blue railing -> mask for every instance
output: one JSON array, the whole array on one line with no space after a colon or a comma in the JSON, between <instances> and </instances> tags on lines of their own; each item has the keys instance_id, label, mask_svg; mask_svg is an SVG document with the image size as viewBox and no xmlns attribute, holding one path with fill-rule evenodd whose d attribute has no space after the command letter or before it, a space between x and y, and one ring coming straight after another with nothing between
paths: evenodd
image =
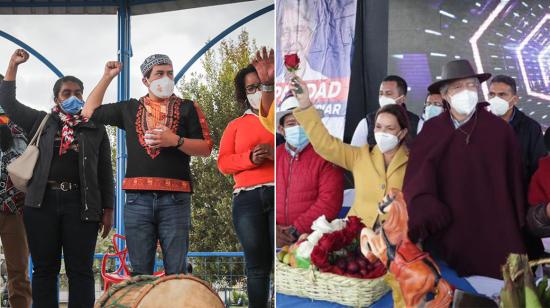
<instances>
[{"instance_id":1,"label":"blue railing","mask_svg":"<svg viewBox=\"0 0 550 308\"><path fill-rule=\"evenodd\" d=\"M213 288L221 297L227 307L234 306L242 306L246 305L248 301L246 293L246 273L243 252L189 252L188 259L193 266L193 275L211 284ZM101 289L96 291L103 292L103 283L101 275L101 264L104 254L97 252L94 256L94 272ZM162 261L157 257L155 271L162 270ZM270 296L272 301L274 296L273 281L270 282ZM32 281L32 260L29 260L30 268L29 272ZM62 281L58 281L58 286L60 286ZM112 259L117 259L113 255ZM100 292L95 294L99 296ZM60 280L64 278L60 276Z\"/></svg>"},{"instance_id":2,"label":"blue railing","mask_svg":"<svg viewBox=\"0 0 550 308\"><path fill-rule=\"evenodd\" d=\"M193 265L193 275L211 284L213 288L222 298L227 307L246 304L246 277L244 259L244 252L188 252L188 261ZM97 252L94 256L94 271L98 282L101 287L101 292L103 287L103 281L101 275L101 264L104 254ZM155 266L155 271L162 270L162 260L157 258ZM29 263L30 269L29 271L31 281L32 279L32 261L30 258ZM117 257L110 257L116 260ZM62 284L58 282L58 287ZM119 264L114 264L115 267Z\"/></svg>"}]
</instances>

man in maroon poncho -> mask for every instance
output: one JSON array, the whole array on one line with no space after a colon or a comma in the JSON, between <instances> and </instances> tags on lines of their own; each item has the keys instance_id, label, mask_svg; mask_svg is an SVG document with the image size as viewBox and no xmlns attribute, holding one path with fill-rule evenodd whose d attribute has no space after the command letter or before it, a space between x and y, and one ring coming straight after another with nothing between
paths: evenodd
<instances>
[{"instance_id":1,"label":"man in maroon poncho","mask_svg":"<svg viewBox=\"0 0 550 308\"><path fill-rule=\"evenodd\" d=\"M523 183L521 154L517 138L509 125L486 110L487 103L477 101L480 84L489 78L491 74L476 74L470 63L465 60L450 61L443 67L441 80L430 85L428 89L433 93L440 91L444 99L450 103L450 109L425 123L424 127L412 146L403 189L408 206L409 216L409 238L414 241L423 241L424 247L446 262L461 276L479 275L502 279L501 268L509 253L526 253L523 228L525 221L526 208Z\"/></svg>"}]
</instances>

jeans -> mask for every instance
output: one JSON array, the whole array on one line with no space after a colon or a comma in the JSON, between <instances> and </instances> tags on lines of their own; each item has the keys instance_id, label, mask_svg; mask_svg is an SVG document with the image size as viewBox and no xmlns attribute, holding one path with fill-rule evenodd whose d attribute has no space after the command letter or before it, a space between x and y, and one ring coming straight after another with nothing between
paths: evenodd
<instances>
[{"instance_id":1,"label":"jeans","mask_svg":"<svg viewBox=\"0 0 550 308\"><path fill-rule=\"evenodd\" d=\"M274 255L274 187L263 186L250 191L242 191L233 197L233 223L238 237L244 251L247 273L247 286L250 308L255 308L259 307L264 308L268 306L270 285L270 274L272 271Z\"/></svg>"},{"instance_id":2,"label":"jeans","mask_svg":"<svg viewBox=\"0 0 550 308\"><path fill-rule=\"evenodd\" d=\"M94 276L92 268L99 223L95 222L82 222L81 217L81 196L80 191L57 191L46 189L42 208L25 207L23 217L33 264L32 290L33 308L58 308L58 275L60 270L62 249L64 257L65 266L69 282L69 307L93 307L95 299L95 291Z\"/></svg>"},{"instance_id":3,"label":"jeans","mask_svg":"<svg viewBox=\"0 0 550 308\"><path fill-rule=\"evenodd\" d=\"M125 230L132 275L149 275L153 274L157 245L157 241L160 241L166 275L187 273L187 256L189 244L189 232L191 216L191 193L169 192L152 192L142 191L125 193L127 198L124 213Z\"/></svg>"}]
</instances>

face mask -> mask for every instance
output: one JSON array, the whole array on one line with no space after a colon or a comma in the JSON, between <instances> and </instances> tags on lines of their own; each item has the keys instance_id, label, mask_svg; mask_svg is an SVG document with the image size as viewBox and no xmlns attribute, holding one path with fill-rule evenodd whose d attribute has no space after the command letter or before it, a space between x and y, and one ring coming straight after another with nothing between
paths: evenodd
<instances>
[{"instance_id":1,"label":"face mask","mask_svg":"<svg viewBox=\"0 0 550 308\"><path fill-rule=\"evenodd\" d=\"M82 107L83 107L84 103L83 101L74 96L71 96L71 97L67 99L60 103L60 108L66 113L74 115L81 111Z\"/></svg>"},{"instance_id":2,"label":"face mask","mask_svg":"<svg viewBox=\"0 0 550 308\"><path fill-rule=\"evenodd\" d=\"M170 97L173 93L174 87L174 81L168 77L166 75L165 77L158 79L155 80L151 82L149 88L152 93L156 96L160 98L166 98Z\"/></svg>"},{"instance_id":3,"label":"face mask","mask_svg":"<svg viewBox=\"0 0 550 308\"><path fill-rule=\"evenodd\" d=\"M286 142L290 144L292 146L298 149L303 149L309 142L308 138L303 127L297 125L291 127L285 128L285 136Z\"/></svg>"},{"instance_id":4,"label":"face mask","mask_svg":"<svg viewBox=\"0 0 550 308\"><path fill-rule=\"evenodd\" d=\"M261 91L257 91L253 94L247 94L247 98L249 103L253 109L258 110L259 110L261 99L262 93Z\"/></svg>"},{"instance_id":5,"label":"face mask","mask_svg":"<svg viewBox=\"0 0 550 308\"><path fill-rule=\"evenodd\" d=\"M424 116L423 116L426 121L432 118L437 116L443 112L443 107L434 105L428 105L427 107L426 105L424 112Z\"/></svg>"},{"instance_id":6,"label":"face mask","mask_svg":"<svg viewBox=\"0 0 550 308\"><path fill-rule=\"evenodd\" d=\"M469 115L473 111L476 106L478 102L478 96L477 92L472 91L468 90L464 90L456 94L451 97L450 102L451 107L457 112L462 115Z\"/></svg>"},{"instance_id":7,"label":"face mask","mask_svg":"<svg viewBox=\"0 0 550 308\"><path fill-rule=\"evenodd\" d=\"M398 144L399 140L397 136L389 133L379 132L375 132L375 139L377 143L377 145L382 153L385 153L389 151L394 149Z\"/></svg>"},{"instance_id":8,"label":"face mask","mask_svg":"<svg viewBox=\"0 0 550 308\"><path fill-rule=\"evenodd\" d=\"M497 116L503 116L510 108L509 102L497 96L495 96L489 100L491 112Z\"/></svg>"},{"instance_id":9,"label":"face mask","mask_svg":"<svg viewBox=\"0 0 550 308\"><path fill-rule=\"evenodd\" d=\"M396 100L397 100L403 96L399 96L399 97L395 99L385 96L379 96L379 103L380 107L384 107L384 106L392 104L396 104Z\"/></svg>"}]
</instances>

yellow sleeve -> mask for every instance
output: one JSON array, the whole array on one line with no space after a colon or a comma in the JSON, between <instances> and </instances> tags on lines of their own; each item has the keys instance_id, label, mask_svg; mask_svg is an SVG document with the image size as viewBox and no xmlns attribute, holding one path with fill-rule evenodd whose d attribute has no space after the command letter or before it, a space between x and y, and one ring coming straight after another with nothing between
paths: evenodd
<instances>
[{"instance_id":1,"label":"yellow sleeve","mask_svg":"<svg viewBox=\"0 0 550 308\"><path fill-rule=\"evenodd\" d=\"M259 118L262 125L270 132L274 133L274 118L275 110L274 112L275 104L273 101L271 105L271 106L267 115L268 116L264 116L262 113L262 108L259 108Z\"/></svg>"},{"instance_id":2,"label":"yellow sleeve","mask_svg":"<svg viewBox=\"0 0 550 308\"><path fill-rule=\"evenodd\" d=\"M328 131L322 122L318 112L314 107L310 107L304 110L295 109L293 113L297 120L304 129L310 142L314 148L316 152L326 160L338 165L348 170L352 170L356 161L357 161L361 154L362 148L352 146L329 134Z\"/></svg>"}]
</instances>

